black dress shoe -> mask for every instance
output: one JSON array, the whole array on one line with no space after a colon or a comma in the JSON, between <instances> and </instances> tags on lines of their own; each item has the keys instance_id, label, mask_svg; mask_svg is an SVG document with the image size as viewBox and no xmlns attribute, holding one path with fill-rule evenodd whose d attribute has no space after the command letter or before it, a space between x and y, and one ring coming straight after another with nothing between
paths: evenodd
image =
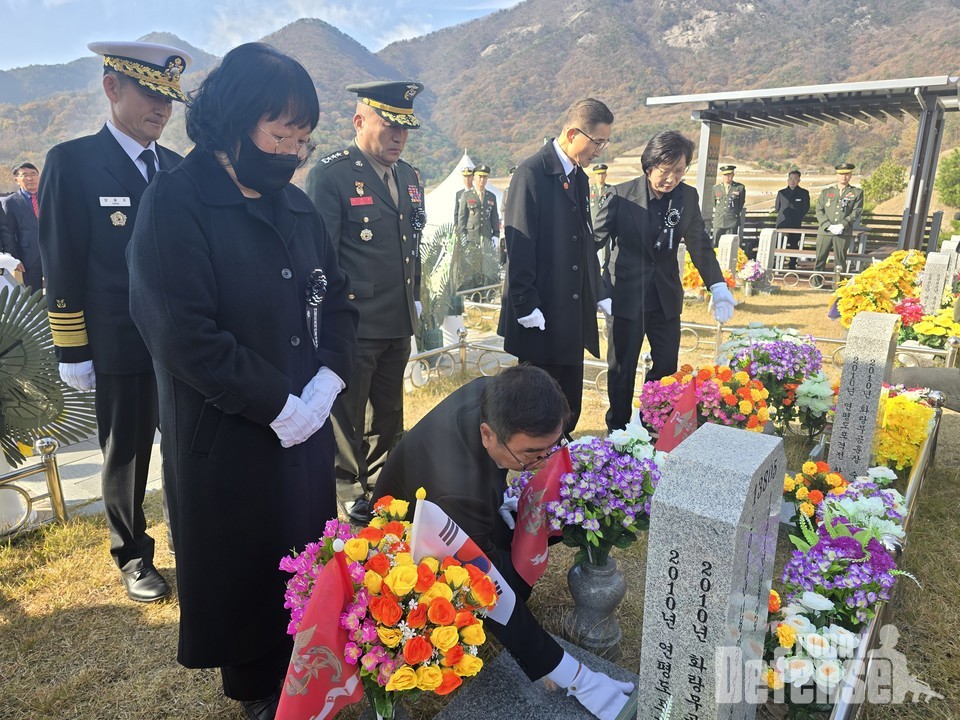
<instances>
[{"instance_id":1,"label":"black dress shoe","mask_svg":"<svg viewBox=\"0 0 960 720\"><path fill-rule=\"evenodd\" d=\"M279 693L274 694L261 700L249 701L241 701L241 704L249 720L274 720L277 711L279 700Z\"/></svg>"},{"instance_id":2,"label":"black dress shoe","mask_svg":"<svg viewBox=\"0 0 960 720\"><path fill-rule=\"evenodd\" d=\"M172 590L163 576L151 565L129 572L121 571L121 578L129 599L138 602L155 602L167 597Z\"/></svg>"},{"instance_id":3,"label":"black dress shoe","mask_svg":"<svg viewBox=\"0 0 960 720\"><path fill-rule=\"evenodd\" d=\"M361 496L353 503L348 512L348 516L352 522L366 526L370 521L372 517L371 506L370 502L365 496Z\"/></svg>"}]
</instances>

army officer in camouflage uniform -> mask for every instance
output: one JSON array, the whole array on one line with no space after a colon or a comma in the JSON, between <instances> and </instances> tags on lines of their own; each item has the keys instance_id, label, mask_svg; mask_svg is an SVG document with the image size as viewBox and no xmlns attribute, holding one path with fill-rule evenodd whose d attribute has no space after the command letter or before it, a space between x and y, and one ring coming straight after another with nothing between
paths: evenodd
<instances>
[{"instance_id":1,"label":"army officer in camouflage uniform","mask_svg":"<svg viewBox=\"0 0 960 720\"><path fill-rule=\"evenodd\" d=\"M737 234L740 228L740 216L745 200L745 186L741 183L733 181L735 165L724 165L719 168L722 175L722 182L715 185L713 189L714 203L712 226L713 230L713 243L714 247L718 246L719 238L726 234Z\"/></svg>"},{"instance_id":2,"label":"army officer in camouflage uniform","mask_svg":"<svg viewBox=\"0 0 960 720\"><path fill-rule=\"evenodd\" d=\"M836 165L837 182L833 185L826 187L821 193L816 206L816 215L819 224L815 263L815 270L820 271L825 269L828 253L833 249L836 269L841 272L846 272L846 253L853 236L853 226L859 222L863 207L863 190L849 185L855 165L848 162Z\"/></svg>"},{"instance_id":3,"label":"army officer in camouflage uniform","mask_svg":"<svg viewBox=\"0 0 960 720\"><path fill-rule=\"evenodd\" d=\"M499 246L500 224L496 196L485 188L491 168L483 163L474 167L474 188L464 191L459 203L457 225L460 230L463 263L461 265L459 289L466 289L499 283Z\"/></svg>"},{"instance_id":4,"label":"army officer in camouflage uniform","mask_svg":"<svg viewBox=\"0 0 960 720\"><path fill-rule=\"evenodd\" d=\"M413 168L400 158L410 130L421 127L413 112L413 100L424 88L416 82L377 82L349 85L346 89L359 95L353 122L356 133L355 141L348 147L321 158L308 175L306 190L323 218L338 252L339 262L351 280L354 301L360 312L357 365L345 391L338 396L332 414L337 445L337 477L342 501L359 492L361 496L348 508L351 519L365 521L368 515L367 491L372 488L390 450L403 426L403 375L410 353L410 339L418 324L420 288L419 240L426 220L421 189Z\"/></svg>"}]
</instances>

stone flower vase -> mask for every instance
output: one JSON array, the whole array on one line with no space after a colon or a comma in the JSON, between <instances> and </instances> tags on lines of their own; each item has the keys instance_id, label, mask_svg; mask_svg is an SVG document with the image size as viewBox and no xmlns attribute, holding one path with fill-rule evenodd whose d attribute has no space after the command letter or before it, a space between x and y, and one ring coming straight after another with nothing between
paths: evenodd
<instances>
[{"instance_id":1,"label":"stone flower vase","mask_svg":"<svg viewBox=\"0 0 960 720\"><path fill-rule=\"evenodd\" d=\"M754 295L754 283L751 281L745 281L744 286L744 297L750 297Z\"/></svg>"},{"instance_id":2,"label":"stone flower vase","mask_svg":"<svg viewBox=\"0 0 960 720\"><path fill-rule=\"evenodd\" d=\"M616 617L616 610L626 593L627 586L624 575L618 568L615 560L608 557L605 565L598 565L587 561L570 569L567 576L569 589L574 603L574 608L563 620L563 638L613 662L620 660L622 631Z\"/></svg>"}]
</instances>

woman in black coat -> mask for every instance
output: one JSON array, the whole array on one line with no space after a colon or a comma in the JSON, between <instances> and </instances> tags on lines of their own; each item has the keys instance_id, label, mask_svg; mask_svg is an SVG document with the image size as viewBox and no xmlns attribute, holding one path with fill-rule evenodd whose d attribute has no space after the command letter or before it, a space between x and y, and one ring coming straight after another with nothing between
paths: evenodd
<instances>
[{"instance_id":1,"label":"woman in black coat","mask_svg":"<svg viewBox=\"0 0 960 720\"><path fill-rule=\"evenodd\" d=\"M282 556L320 537L326 521L336 516L333 431L327 415L355 364L357 312L348 298L349 287L323 223L308 198L289 179L309 155L319 111L315 88L303 66L265 44L247 44L232 50L202 84L187 111L187 132L197 146L175 170L158 174L144 196L128 252L131 282L131 313L153 357L158 379L164 468L177 558L177 581L181 614L178 662L188 667L220 667L226 696L240 700L251 718L272 718L292 648L283 596L285 575L277 567Z\"/></svg>"}]
</instances>

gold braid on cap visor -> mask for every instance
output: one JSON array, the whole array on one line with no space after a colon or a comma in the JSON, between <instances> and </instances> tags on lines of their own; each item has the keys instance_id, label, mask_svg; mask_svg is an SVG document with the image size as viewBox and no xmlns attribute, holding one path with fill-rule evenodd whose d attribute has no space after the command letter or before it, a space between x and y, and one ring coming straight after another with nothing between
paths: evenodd
<instances>
[{"instance_id":1,"label":"gold braid on cap visor","mask_svg":"<svg viewBox=\"0 0 960 720\"><path fill-rule=\"evenodd\" d=\"M104 56L104 66L109 67L135 80L149 89L164 95L180 101L186 101L186 96L180 88L179 77L180 70L169 66L166 70L159 70L152 67L126 58L110 56Z\"/></svg>"},{"instance_id":2,"label":"gold braid on cap visor","mask_svg":"<svg viewBox=\"0 0 960 720\"><path fill-rule=\"evenodd\" d=\"M374 101L369 98L363 97L359 101L377 110L381 117L397 125L406 126L414 128L420 127L420 122L413 114L412 108L410 109L399 108Z\"/></svg>"}]
</instances>

